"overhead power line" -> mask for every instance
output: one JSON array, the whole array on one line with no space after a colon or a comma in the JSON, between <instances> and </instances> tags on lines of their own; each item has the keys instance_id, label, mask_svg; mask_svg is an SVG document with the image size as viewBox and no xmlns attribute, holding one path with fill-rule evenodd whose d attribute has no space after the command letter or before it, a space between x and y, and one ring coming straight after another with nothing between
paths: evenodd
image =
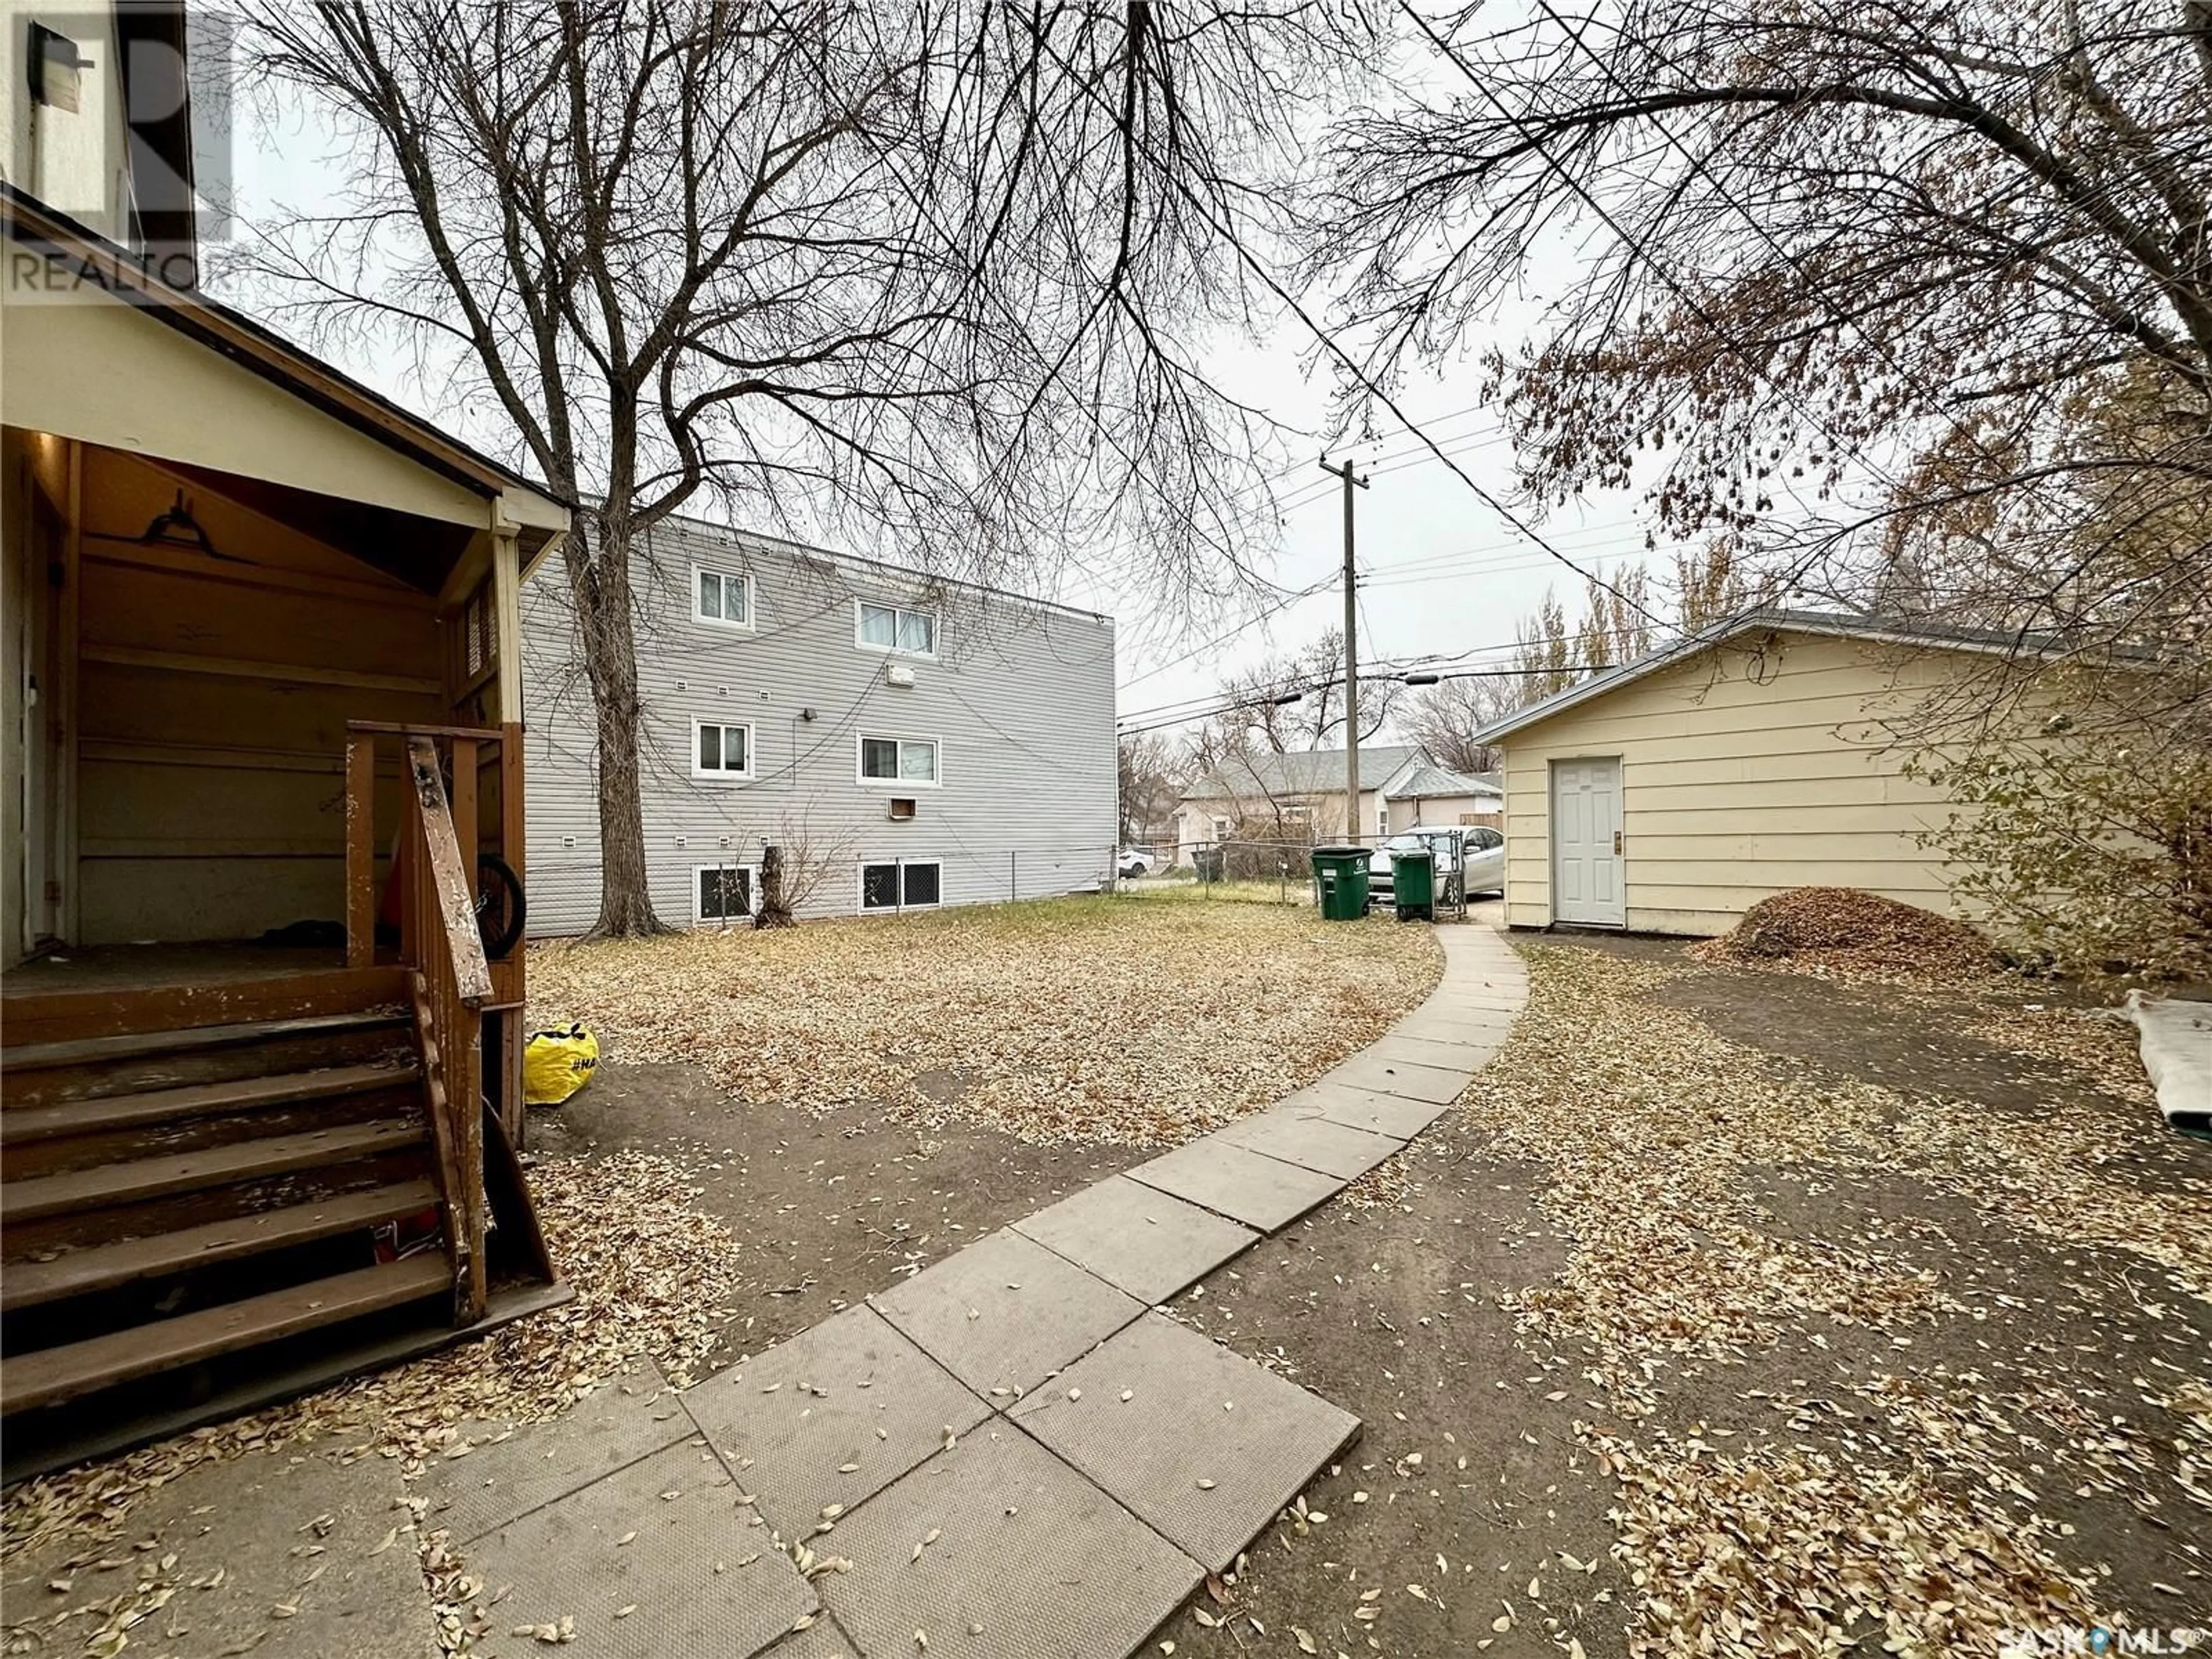
<instances>
[{"instance_id":1,"label":"overhead power line","mask_svg":"<svg viewBox=\"0 0 2212 1659\"><path fill-rule=\"evenodd\" d=\"M1430 653L1376 659L1370 672L1360 674L1362 683L1401 679L1409 673L1438 672L1438 678L1456 678L1525 672L1511 665L1509 654L1496 662L1455 668L1449 666L1488 653L1518 653L1532 642L1518 640L1470 647L1453 653ZM1242 707L1256 707L1273 695L1300 693L1310 686L1316 690L1333 689L1341 679L1322 681L1284 681L1272 691L1263 687L1243 694L1218 690L1127 712L1117 718L1124 721L1159 720L1164 724L1177 724ZM1644 631L1638 628L1574 629L1575 639L1595 638L1615 644L1640 638Z\"/></svg>"},{"instance_id":2,"label":"overhead power line","mask_svg":"<svg viewBox=\"0 0 2212 1659\"><path fill-rule=\"evenodd\" d=\"M1437 682L1474 678L1526 678L1558 675L1582 675L1609 671L1619 665L1603 663L1554 666L1485 668L1443 672L1433 675ZM1247 698L1221 703L1218 707L1153 722L1117 724L1117 736L1131 736L1182 725L1212 714L1255 707L1254 700ZM1343 683L1339 676L1324 682L1314 682L1298 689L1298 696L1335 690ZM1361 677L1370 684L1403 678L1399 675L1374 674Z\"/></svg>"}]
</instances>

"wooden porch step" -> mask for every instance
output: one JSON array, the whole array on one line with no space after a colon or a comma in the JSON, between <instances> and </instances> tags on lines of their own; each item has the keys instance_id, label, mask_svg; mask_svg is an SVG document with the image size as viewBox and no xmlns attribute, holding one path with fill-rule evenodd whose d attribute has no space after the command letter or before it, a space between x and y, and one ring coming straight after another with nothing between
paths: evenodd
<instances>
[{"instance_id":1,"label":"wooden porch step","mask_svg":"<svg viewBox=\"0 0 2212 1659\"><path fill-rule=\"evenodd\" d=\"M10 1072L98 1063L252 1043L273 1039L336 1034L405 1023L410 1016L403 1007L392 1006L325 1015L129 1033L57 1042L20 1044L0 1049L0 1066Z\"/></svg>"},{"instance_id":2,"label":"wooden porch step","mask_svg":"<svg viewBox=\"0 0 2212 1659\"><path fill-rule=\"evenodd\" d=\"M103 1097L0 1113L0 1142L13 1145L75 1135L131 1129L237 1111L252 1111L410 1085L422 1077L419 1063L397 1066L359 1066L325 1067L264 1078L190 1085Z\"/></svg>"},{"instance_id":3,"label":"wooden porch step","mask_svg":"<svg viewBox=\"0 0 2212 1659\"><path fill-rule=\"evenodd\" d=\"M10 1266L0 1280L0 1312L40 1304L368 1228L437 1207L441 1200L434 1185L426 1180L398 1182L320 1200L69 1252L46 1261L27 1261Z\"/></svg>"},{"instance_id":4,"label":"wooden porch step","mask_svg":"<svg viewBox=\"0 0 2212 1659\"><path fill-rule=\"evenodd\" d=\"M386 1120L261 1139L158 1158L133 1160L98 1168L7 1182L0 1187L0 1224L7 1225L332 1164L404 1148L426 1139L427 1127L420 1121Z\"/></svg>"},{"instance_id":5,"label":"wooden porch step","mask_svg":"<svg viewBox=\"0 0 2212 1659\"><path fill-rule=\"evenodd\" d=\"M310 1282L305 1285L70 1344L11 1357L0 1365L0 1408L10 1413L63 1401L132 1379L451 1291L452 1271L441 1253L428 1253Z\"/></svg>"}]
</instances>

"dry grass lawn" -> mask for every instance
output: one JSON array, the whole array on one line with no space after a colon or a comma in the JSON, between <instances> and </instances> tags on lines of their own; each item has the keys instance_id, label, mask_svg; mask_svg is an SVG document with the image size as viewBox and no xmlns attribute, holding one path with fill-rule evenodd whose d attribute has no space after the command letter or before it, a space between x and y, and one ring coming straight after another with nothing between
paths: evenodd
<instances>
[{"instance_id":1,"label":"dry grass lawn","mask_svg":"<svg viewBox=\"0 0 2212 1659\"><path fill-rule=\"evenodd\" d=\"M539 1026L583 1019L614 1060L695 1060L737 1100L826 1109L870 1101L921 1127L959 1118L1000 1127L1026 1139L1149 1145L1176 1142L1279 1097L1376 1037L1435 984L1442 956L1429 930L1376 916L1358 924L1323 924L1311 908L1213 901L1190 888L1116 896L1074 897L887 918L836 920L781 931L696 931L655 940L541 945L531 955L532 1018Z\"/></svg>"}]
</instances>

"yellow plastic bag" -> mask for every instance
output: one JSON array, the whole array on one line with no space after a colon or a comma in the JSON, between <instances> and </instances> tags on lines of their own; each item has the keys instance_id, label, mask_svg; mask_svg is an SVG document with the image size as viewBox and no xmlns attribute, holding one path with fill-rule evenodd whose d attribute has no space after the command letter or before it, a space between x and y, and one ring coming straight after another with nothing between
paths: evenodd
<instances>
[{"instance_id":1,"label":"yellow plastic bag","mask_svg":"<svg viewBox=\"0 0 2212 1659\"><path fill-rule=\"evenodd\" d=\"M531 1105L558 1105L588 1084L599 1057L598 1038L578 1022L565 1030L550 1030L532 1033L526 1041L524 1060L524 1089L526 1103Z\"/></svg>"}]
</instances>

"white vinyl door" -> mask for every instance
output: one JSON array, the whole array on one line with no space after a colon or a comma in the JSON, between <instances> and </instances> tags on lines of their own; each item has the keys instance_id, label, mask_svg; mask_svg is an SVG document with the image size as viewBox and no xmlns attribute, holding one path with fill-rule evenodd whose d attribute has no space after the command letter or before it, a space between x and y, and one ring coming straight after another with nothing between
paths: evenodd
<instances>
[{"instance_id":1,"label":"white vinyl door","mask_svg":"<svg viewBox=\"0 0 2212 1659\"><path fill-rule=\"evenodd\" d=\"M1611 757L1552 763L1553 921L1559 922L1606 926L1626 926L1620 758Z\"/></svg>"}]
</instances>

